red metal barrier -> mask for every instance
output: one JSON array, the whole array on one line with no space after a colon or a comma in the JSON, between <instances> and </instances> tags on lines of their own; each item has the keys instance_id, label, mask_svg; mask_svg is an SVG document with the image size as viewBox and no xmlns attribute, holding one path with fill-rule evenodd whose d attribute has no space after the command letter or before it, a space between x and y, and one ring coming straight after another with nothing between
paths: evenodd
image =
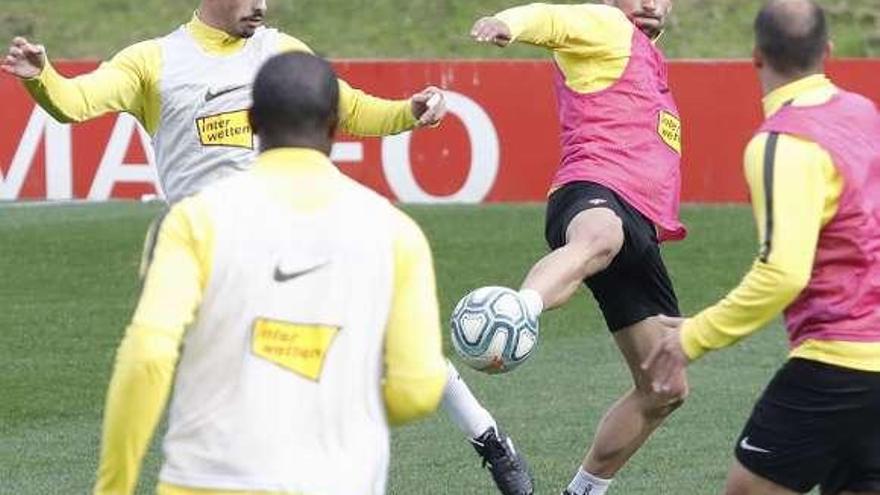
<instances>
[{"instance_id":1,"label":"red metal barrier","mask_svg":"<svg viewBox=\"0 0 880 495\"><path fill-rule=\"evenodd\" d=\"M404 97L431 83L448 89L451 117L438 129L379 139L341 136L333 151L334 159L346 174L390 197L409 202L543 201L548 183L558 159L558 125L550 64L546 61L343 61L335 64L341 76L355 86L384 97ZM148 136L128 117L106 117L72 127L58 124L39 111L15 79L2 75L0 87L0 200L136 198L154 191ZM759 84L749 63L744 61L679 61L671 63L671 86L680 107L684 129L683 199L698 202L740 202L748 199L741 171L741 152L761 117ZM842 60L831 63L828 71L837 83L880 102L880 87L874 76L880 72L880 60ZM62 72L70 75L94 69L94 62L69 62L57 64Z\"/></svg>"}]
</instances>

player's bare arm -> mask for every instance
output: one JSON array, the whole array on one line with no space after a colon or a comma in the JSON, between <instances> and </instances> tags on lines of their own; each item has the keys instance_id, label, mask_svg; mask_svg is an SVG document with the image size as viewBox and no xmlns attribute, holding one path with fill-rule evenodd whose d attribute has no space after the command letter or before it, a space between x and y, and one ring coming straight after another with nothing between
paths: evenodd
<instances>
[{"instance_id":1,"label":"player's bare arm","mask_svg":"<svg viewBox=\"0 0 880 495\"><path fill-rule=\"evenodd\" d=\"M499 19L494 17L484 17L476 21L470 32L470 36L478 43L490 43L500 47L505 47L512 42L512 36L511 31L508 25Z\"/></svg>"},{"instance_id":2,"label":"player's bare arm","mask_svg":"<svg viewBox=\"0 0 880 495\"><path fill-rule=\"evenodd\" d=\"M45 48L42 45L30 43L25 37L15 37L12 41L10 45L6 56L0 64L0 69L19 78L28 79L39 76L46 64Z\"/></svg>"}]
</instances>

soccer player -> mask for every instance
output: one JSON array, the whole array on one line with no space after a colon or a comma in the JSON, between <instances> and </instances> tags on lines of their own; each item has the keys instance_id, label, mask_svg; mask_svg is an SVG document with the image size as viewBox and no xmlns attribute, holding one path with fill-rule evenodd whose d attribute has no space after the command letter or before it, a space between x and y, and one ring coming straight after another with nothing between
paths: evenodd
<instances>
[{"instance_id":1,"label":"soccer player","mask_svg":"<svg viewBox=\"0 0 880 495\"><path fill-rule=\"evenodd\" d=\"M39 104L61 122L81 122L109 112L126 112L136 117L152 137L162 192L172 204L219 179L249 167L255 156L256 140L247 120L251 82L260 64L275 53L289 51L311 52L304 42L263 25L267 10L265 0L203 0L189 22L167 36L138 43L125 49L91 73L71 79L60 76L48 61L44 47L15 37L0 68L23 79L25 86ZM516 495L531 493L531 481L526 467L509 438L500 431L493 417L476 399L450 363L448 384L443 403L443 407L480 453L503 494ZM442 92L432 86L406 100L392 101L372 97L339 80L340 126L354 135L386 135L439 123L446 111ZM428 105L433 96L439 97L437 105Z\"/></svg>"},{"instance_id":2,"label":"soccer player","mask_svg":"<svg viewBox=\"0 0 880 495\"><path fill-rule=\"evenodd\" d=\"M813 0L774 0L767 3L756 17L754 61L763 87L766 120L746 148L744 160L760 241L760 254L740 284L721 301L688 319L668 318L663 320L670 330L645 363L653 377L654 386L661 390L690 362L749 336L783 311L791 349L788 359L761 395L738 440L725 491L729 495L805 494L819 484L822 494L880 494L880 238L880 115L873 101L836 87L823 73L823 63L831 51L823 10Z\"/></svg>"},{"instance_id":3,"label":"soccer player","mask_svg":"<svg viewBox=\"0 0 880 495\"><path fill-rule=\"evenodd\" d=\"M294 37L262 25L267 11L265 0L202 0L191 20L167 36L138 43L124 49L92 73L70 79L60 76L48 60L44 47L20 37L14 39L2 64L3 70L23 79L26 88L40 106L61 122L80 122L111 112L126 112L137 118L151 136L162 190L166 198L173 203L199 190L208 183L248 166L254 157L256 144L246 116L250 96L248 90L259 65L275 53L287 51L311 52L310 48ZM353 134L364 136L388 135L439 122L446 110L443 104L429 110L427 103L432 95L443 95L437 88L428 88L408 100L392 101L372 97L340 80L340 127Z\"/></svg>"},{"instance_id":4,"label":"soccer player","mask_svg":"<svg viewBox=\"0 0 880 495\"><path fill-rule=\"evenodd\" d=\"M120 346L108 393L96 494L133 494L143 455L174 383L158 493L170 495L253 493L343 495L384 493L389 458L388 423L402 424L430 414L440 402L447 374L441 343L434 274L429 246L418 225L378 195L341 174L328 159L337 122L338 84L329 63L308 53L287 53L270 58L255 78L249 122L260 139L260 153L250 170L217 182L173 205L161 224L139 304Z\"/></svg>"},{"instance_id":5,"label":"soccer player","mask_svg":"<svg viewBox=\"0 0 880 495\"><path fill-rule=\"evenodd\" d=\"M612 406L598 427L592 446L565 492L572 495L602 495L615 475L671 412L681 404L688 390L684 373L676 374L674 388L661 392L654 391L639 366L662 333L654 317L657 313L679 314L676 296L660 255L659 242L684 238L685 230L678 218L680 182L680 123L675 103L668 88L665 59L655 45L671 9L671 0L609 0L602 4L564 5L534 4L512 8L477 21L470 32L475 41L505 46L516 41L549 49L553 56L561 128L562 158L550 189L545 234L552 252L536 263L523 281L521 294L533 316L565 304L583 281L591 290L633 377L634 387Z\"/></svg>"}]
</instances>

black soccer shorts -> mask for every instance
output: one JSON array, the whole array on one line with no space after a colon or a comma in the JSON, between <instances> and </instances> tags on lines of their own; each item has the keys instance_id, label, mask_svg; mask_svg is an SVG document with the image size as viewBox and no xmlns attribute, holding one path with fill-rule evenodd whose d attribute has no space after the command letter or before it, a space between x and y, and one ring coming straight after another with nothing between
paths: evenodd
<instances>
[{"instance_id":1,"label":"black soccer shorts","mask_svg":"<svg viewBox=\"0 0 880 495\"><path fill-rule=\"evenodd\" d=\"M842 491L863 492L880 491L880 373L860 371L793 357L779 370L760 397L737 443L735 454L740 463L751 472L798 493L806 493L819 484L823 494L836 494Z\"/></svg>"},{"instance_id":2,"label":"black soccer shorts","mask_svg":"<svg viewBox=\"0 0 880 495\"><path fill-rule=\"evenodd\" d=\"M593 208L609 208L621 219L624 232L624 242L621 250L606 269L584 281L599 305L609 329L614 332L656 315L680 316L677 298L671 281L661 256L656 229L653 223L609 188L592 182L571 182L551 193L546 210L545 237L551 249L562 247L566 241L566 231L571 220L580 212Z\"/></svg>"}]
</instances>

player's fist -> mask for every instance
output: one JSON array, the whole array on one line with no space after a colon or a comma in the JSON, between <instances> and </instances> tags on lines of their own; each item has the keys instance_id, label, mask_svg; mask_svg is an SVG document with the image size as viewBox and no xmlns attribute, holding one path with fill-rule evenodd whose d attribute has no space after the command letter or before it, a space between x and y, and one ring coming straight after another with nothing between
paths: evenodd
<instances>
[{"instance_id":1,"label":"player's fist","mask_svg":"<svg viewBox=\"0 0 880 495\"><path fill-rule=\"evenodd\" d=\"M0 69L17 77L27 79L39 76L45 66L46 62L45 50L42 45L32 44L22 37L15 37L9 47L7 55L0 64Z\"/></svg>"},{"instance_id":2,"label":"player's fist","mask_svg":"<svg viewBox=\"0 0 880 495\"><path fill-rule=\"evenodd\" d=\"M445 115L447 111L445 96L441 90L435 87L431 86L412 96L410 100L413 114L418 122L418 126L433 126L438 125Z\"/></svg>"},{"instance_id":3,"label":"player's fist","mask_svg":"<svg viewBox=\"0 0 880 495\"><path fill-rule=\"evenodd\" d=\"M684 319L679 317L670 317L662 315L651 318L652 323L657 323L664 333L656 343L646 360L642 363L641 368L647 373L651 380L653 391L660 393L670 392L681 388L680 383L685 369L689 363L689 359L682 346L680 334Z\"/></svg>"},{"instance_id":4,"label":"player's fist","mask_svg":"<svg viewBox=\"0 0 880 495\"><path fill-rule=\"evenodd\" d=\"M470 32L470 36L476 41L480 43L492 43L500 47L504 47L510 44L512 36L510 29L503 21L494 17L484 17L475 22Z\"/></svg>"}]
</instances>

